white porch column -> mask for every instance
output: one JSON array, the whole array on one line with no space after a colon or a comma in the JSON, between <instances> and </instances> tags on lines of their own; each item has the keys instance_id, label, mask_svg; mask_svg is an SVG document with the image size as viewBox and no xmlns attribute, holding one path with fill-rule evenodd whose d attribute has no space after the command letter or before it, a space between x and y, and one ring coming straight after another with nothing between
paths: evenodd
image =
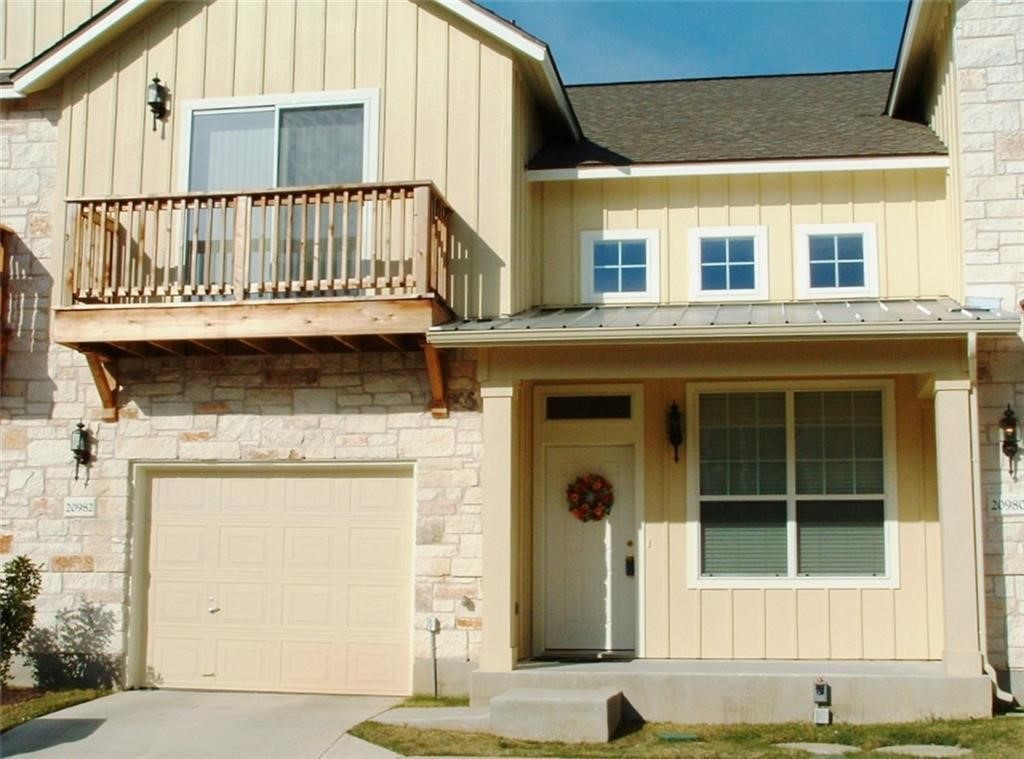
<instances>
[{"instance_id":1,"label":"white porch column","mask_svg":"<svg viewBox=\"0 0 1024 759\"><path fill-rule=\"evenodd\" d=\"M514 385L482 387L481 391L483 410L483 447L482 470L483 500L482 521L483 543L483 632L479 664L482 671L511 671L517 659L513 638L513 489L512 485L513 465Z\"/></svg>"},{"instance_id":2,"label":"white porch column","mask_svg":"<svg viewBox=\"0 0 1024 759\"><path fill-rule=\"evenodd\" d=\"M970 384L967 380L937 380L934 385L938 495L942 560L944 639L943 661L948 674L957 676L978 675L982 673L982 658L980 648L976 566L973 473L971 461Z\"/></svg>"}]
</instances>

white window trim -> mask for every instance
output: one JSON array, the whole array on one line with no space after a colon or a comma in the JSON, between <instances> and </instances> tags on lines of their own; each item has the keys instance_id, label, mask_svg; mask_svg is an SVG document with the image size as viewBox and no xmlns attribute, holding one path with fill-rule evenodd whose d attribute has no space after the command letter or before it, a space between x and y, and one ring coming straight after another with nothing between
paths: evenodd
<instances>
[{"instance_id":1,"label":"white window trim","mask_svg":"<svg viewBox=\"0 0 1024 759\"><path fill-rule=\"evenodd\" d=\"M899 588L900 583L899 526L897 448L895 420L894 382L890 380L860 381L800 381L690 383L687 389L687 552L686 571L687 587L714 589L734 588L801 589ZM750 576L702 577L700 567L701 545L700 536L699 395L705 393L737 391L762 392L781 391L881 390L882 395L882 412L885 480L884 507L885 574L880 576L796 576L794 572L796 551L795 499L789 495L783 496L787 501L787 554L791 575L786 577L756 577ZM791 482L793 476L795 444L791 420L787 418L787 476Z\"/></svg>"},{"instance_id":2,"label":"white window trim","mask_svg":"<svg viewBox=\"0 0 1024 759\"><path fill-rule=\"evenodd\" d=\"M877 247L877 232L875 223L831 223L796 225L794 239L795 286L797 299L839 299L853 297L879 297L879 273ZM855 287L810 288L809 237L815 235L843 235L845 234L861 234L863 241L864 269L864 287Z\"/></svg>"},{"instance_id":3,"label":"white window trim","mask_svg":"<svg viewBox=\"0 0 1024 759\"><path fill-rule=\"evenodd\" d=\"M279 111L283 108L297 107L347 105L364 105L363 144L363 182L376 182L378 177L379 135L379 88L338 91L290 93L256 96L195 99L183 101L181 105L181 121L183 125L178 162L178 175L176 184L182 192L188 191L193 115L197 112L240 111L269 108ZM278 148L275 140L274 172L276 177L277 168L276 152ZM279 121L275 113L275 130Z\"/></svg>"},{"instance_id":4,"label":"white window trim","mask_svg":"<svg viewBox=\"0 0 1024 759\"><path fill-rule=\"evenodd\" d=\"M715 302L732 301L766 300L768 296L768 239L767 226L752 226L694 227L689 230L688 237L689 261L689 300L694 301L711 301ZM719 237L752 237L754 241L754 287L749 289L705 290L701 288L701 239Z\"/></svg>"},{"instance_id":5,"label":"white window trim","mask_svg":"<svg viewBox=\"0 0 1024 759\"><path fill-rule=\"evenodd\" d=\"M581 303L646 303L658 301L660 290L660 232L656 229L643 229L609 230L581 230L580 237L581 252L580 261L580 287ZM642 292L620 293L595 293L592 286L593 256L594 243L605 240L644 240L647 244L647 289Z\"/></svg>"}]
</instances>

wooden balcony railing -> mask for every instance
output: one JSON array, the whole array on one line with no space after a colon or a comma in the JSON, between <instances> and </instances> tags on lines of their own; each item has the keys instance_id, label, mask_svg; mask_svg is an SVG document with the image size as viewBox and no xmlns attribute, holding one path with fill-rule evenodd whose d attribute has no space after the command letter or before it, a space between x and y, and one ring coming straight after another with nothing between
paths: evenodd
<instances>
[{"instance_id":1,"label":"wooden balcony railing","mask_svg":"<svg viewBox=\"0 0 1024 759\"><path fill-rule=\"evenodd\" d=\"M68 276L72 304L160 304L232 300L251 301L314 297L363 298L374 296L433 295L448 301L451 208L429 181L278 189L224 193L187 193L159 196L79 198L66 201L69 209Z\"/></svg>"}]
</instances>

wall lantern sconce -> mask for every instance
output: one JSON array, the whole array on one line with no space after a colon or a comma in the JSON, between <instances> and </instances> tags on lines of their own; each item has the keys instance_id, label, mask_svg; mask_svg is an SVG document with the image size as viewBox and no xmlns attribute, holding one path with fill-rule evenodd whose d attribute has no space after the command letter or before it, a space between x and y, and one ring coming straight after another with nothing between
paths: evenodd
<instances>
[{"instance_id":1,"label":"wall lantern sconce","mask_svg":"<svg viewBox=\"0 0 1024 759\"><path fill-rule=\"evenodd\" d=\"M1019 422L1012 408L1008 404L1006 410L1000 420L1000 425L1002 437L1002 452L1008 458L1010 475L1013 476L1016 470L1016 457L1019 451Z\"/></svg>"},{"instance_id":2,"label":"wall lantern sconce","mask_svg":"<svg viewBox=\"0 0 1024 759\"><path fill-rule=\"evenodd\" d=\"M677 403L673 401L666 416L666 430L669 442L674 447L674 459L678 464L679 458L679 448L683 440L683 426L682 415Z\"/></svg>"},{"instance_id":3,"label":"wall lantern sconce","mask_svg":"<svg viewBox=\"0 0 1024 759\"><path fill-rule=\"evenodd\" d=\"M155 76L147 87L147 105L153 116L153 131L156 131L158 120L163 120L167 114L167 96L168 90L161 82L159 77Z\"/></svg>"},{"instance_id":4,"label":"wall lantern sconce","mask_svg":"<svg viewBox=\"0 0 1024 759\"><path fill-rule=\"evenodd\" d=\"M79 468L84 465L88 465L91 460L91 443L89 433L82 422L79 422L71 434L71 451L74 457L76 465L75 476L76 482L79 478Z\"/></svg>"}]
</instances>

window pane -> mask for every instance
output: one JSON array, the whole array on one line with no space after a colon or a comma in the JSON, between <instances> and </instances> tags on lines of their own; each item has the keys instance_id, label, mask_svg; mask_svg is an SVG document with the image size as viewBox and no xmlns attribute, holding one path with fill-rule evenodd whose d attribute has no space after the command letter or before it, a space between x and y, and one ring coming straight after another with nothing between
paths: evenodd
<instances>
[{"instance_id":1,"label":"window pane","mask_svg":"<svg viewBox=\"0 0 1024 759\"><path fill-rule=\"evenodd\" d=\"M838 286L845 287L862 287L864 284L864 267L862 263L858 262L856 263L840 263L838 266Z\"/></svg>"},{"instance_id":2,"label":"window pane","mask_svg":"<svg viewBox=\"0 0 1024 759\"><path fill-rule=\"evenodd\" d=\"M270 109L256 111L198 112L193 115L190 149L189 191L237 190L270 187L274 185L274 111Z\"/></svg>"},{"instance_id":3,"label":"window pane","mask_svg":"<svg viewBox=\"0 0 1024 759\"><path fill-rule=\"evenodd\" d=\"M617 267L619 264L619 244L616 242L604 241L594 242L594 265L598 267Z\"/></svg>"},{"instance_id":4,"label":"window pane","mask_svg":"<svg viewBox=\"0 0 1024 759\"><path fill-rule=\"evenodd\" d=\"M726 242L725 238L705 238L701 240L701 263L726 263Z\"/></svg>"},{"instance_id":5,"label":"window pane","mask_svg":"<svg viewBox=\"0 0 1024 759\"><path fill-rule=\"evenodd\" d=\"M787 570L786 523L786 502L740 502L701 502L701 571L703 575L785 575Z\"/></svg>"},{"instance_id":6,"label":"window pane","mask_svg":"<svg viewBox=\"0 0 1024 759\"><path fill-rule=\"evenodd\" d=\"M882 493L884 489L883 464L881 460L868 461L858 460L856 463L856 469L855 492L860 493Z\"/></svg>"},{"instance_id":7,"label":"window pane","mask_svg":"<svg viewBox=\"0 0 1024 759\"><path fill-rule=\"evenodd\" d=\"M885 571L884 530L884 502L877 500L859 500L855 501L800 501L797 506L798 558L799 574L806 575L882 575Z\"/></svg>"},{"instance_id":8,"label":"window pane","mask_svg":"<svg viewBox=\"0 0 1024 759\"><path fill-rule=\"evenodd\" d=\"M701 493L711 495L772 495L786 493L784 393L724 393L702 395L700 399L700 435ZM727 461L727 467L711 466Z\"/></svg>"},{"instance_id":9,"label":"window pane","mask_svg":"<svg viewBox=\"0 0 1024 759\"><path fill-rule=\"evenodd\" d=\"M837 256L839 260L863 260L863 240L862 235L856 234L854 235L840 235L836 236Z\"/></svg>"},{"instance_id":10,"label":"window pane","mask_svg":"<svg viewBox=\"0 0 1024 759\"><path fill-rule=\"evenodd\" d=\"M594 292L599 293L619 292L619 286L618 269L599 268L594 270Z\"/></svg>"},{"instance_id":11,"label":"window pane","mask_svg":"<svg viewBox=\"0 0 1024 759\"><path fill-rule=\"evenodd\" d=\"M825 468L826 477L825 492L829 494L855 494L854 461L826 461Z\"/></svg>"},{"instance_id":12,"label":"window pane","mask_svg":"<svg viewBox=\"0 0 1024 759\"><path fill-rule=\"evenodd\" d=\"M796 493L801 494L837 494L880 493L884 491L881 415L881 393L877 391L802 392L795 393L794 403L796 411Z\"/></svg>"},{"instance_id":13,"label":"window pane","mask_svg":"<svg viewBox=\"0 0 1024 759\"><path fill-rule=\"evenodd\" d=\"M646 266L646 242L642 241L625 241L621 243L622 257L622 265Z\"/></svg>"},{"instance_id":14,"label":"window pane","mask_svg":"<svg viewBox=\"0 0 1024 759\"><path fill-rule=\"evenodd\" d=\"M824 462L817 460L797 461L795 469L796 483L796 489L797 493L808 495L825 493L825 485Z\"/></svg>"},{"instance_id":15,"label":"window pane","mask_svg":"<svg viewBox=\"0 0 1024 759\"><path fill-rule=\"evenodd\" d=\"M736 290L749 289L753 289L755 285L754 279L754 268L753 264L742 264L740 265L732 265L730 268L730 289Z\"/></svg>"},{"instance_id":16,"label":"window pane","mask_svg":"<svg viewBox=\"0 0 1024 759\"><path fill-rule=\"evenodd\" d=\"M810 286L813 288L828 288L836 286L835 271L835 265L830 262L826 263L812 263L810 266Z\"/></svg>"},{"instance_id":17,"label":"window pane","mask_svg":"<svg viewBox=\"0 0 1024 759\"><path fill-rule=\"evenodd\" d=\"M754 242L753 238L730 238L729 243L729 262L748 262L752 263L754 260Z\"/></svg>"},{"instance_id":18,"label":"window pane","mask_svg":"<svg viewBox=\"0 0 1024 759\"><path fill-rule=\"evenodd\" d=\"M647 289L646 282L646 268L642 267L630 267L622 269L621 276L622 285L621 292L643 292Z\"/></svg>"},{"instance_id":19,"label":"window pane","mask_svg":"<svg viewBox=\"0 0 1024 759\"><path fill-rule=\"evenodd\" d=\"M345 105L339 106L292 108L282 109L280 114L279 173L279 186L296 186L358 182L363 180L363 105Z\"/></svg>"},{"instance_id":20,"label":"window pane","mask_svg":"<svg viewBox=\"0 0 1024 759\"><path fill-rule=\"evenodd\" d=\"M831 261L835 260L835 236L828 235L822 236L809 236L809 249L810 261Z\"/></svg>"},{"instance_id":21,"label":"window pane","mask_svg":"<svg viewBox=\"0 0 1024 759\"><path fill-rule=\"evenodd\" d=\"M706 291L727 289L727 275L725 266L713 265L715 266L702 266L701 273L701 289Z\"/></svg>"}]
</instances>

